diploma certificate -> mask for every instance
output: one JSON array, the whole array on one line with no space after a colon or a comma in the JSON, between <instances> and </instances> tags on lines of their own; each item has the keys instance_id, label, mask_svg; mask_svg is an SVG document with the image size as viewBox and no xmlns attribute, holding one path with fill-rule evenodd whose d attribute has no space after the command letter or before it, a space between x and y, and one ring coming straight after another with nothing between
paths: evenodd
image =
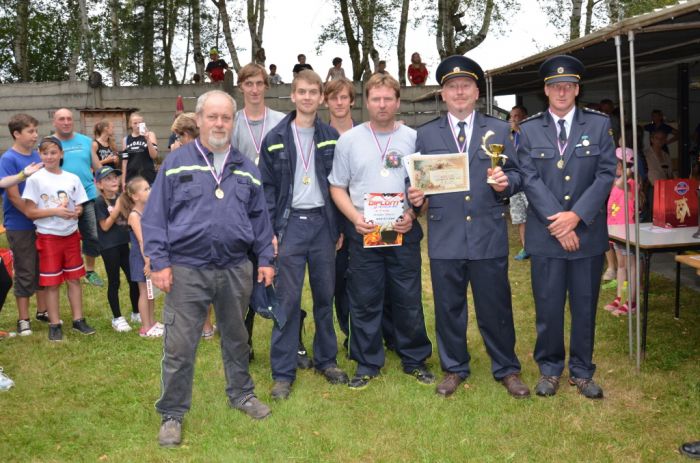
<instances>
[{"instance_id":1,"label":"diploma certificate","mask_svg":"<svg viewBox=\"0 0 700 463\"><path fill-rule=\"evenodd\" d=\"M469 191L470 187L469 176L469 164L467 155L463 153L431 155L415 154L404 156L403 160L412 186L421 190L426 194L435 194L465 191Z\"/></svg>"}]
</instances>

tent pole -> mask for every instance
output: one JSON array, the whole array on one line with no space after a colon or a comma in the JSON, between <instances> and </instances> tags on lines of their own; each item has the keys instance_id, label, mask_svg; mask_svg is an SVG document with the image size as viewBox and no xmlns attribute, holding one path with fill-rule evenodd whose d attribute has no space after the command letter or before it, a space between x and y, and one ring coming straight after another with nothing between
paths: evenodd
<instances>
[{"instance_id":1,"label":"tent pole","mask_svg":"<svg viewBox=\"0 0 700 463\"><path fill-rule=\"evenodd\" d=\"M635 260L637 268L635 286L636 294L635 298L637 302L638 308L636 315L636 337L637 343L636 354L636 371L640 371L642 355L641 348L642 343L641 336L641 324L642 310L640 298L640 280L639 276L640 262L639 244L640 230L638 207L639 201L639 192L638 187L639 183L638 156L637 115L635 60L634 43L634 31L628 31L630 70L630 83L631 117L633 136L634 165L635 195L635 227L636 247ZM646 312L648 308L644 308Z\"/></svg>"},{"instance_id":2,"label":"tent pole","mask_svg":"<svg viewBox=\"0 0 700 463\"><path fill-rule=\"evenodd\" d=\"M621 141L615 140L616 145L620 141L620 146L624 149L627 145L625 129L626 126L624 104L624 90L621 51L621 39L620 35L616 35L614 39L616 50L617 71L618 83L620 120L621 136ZM626 238L625 242L626 252L625 261L626 259L627 279L628 283L627 290L627 302L633 300L631 296L632 288L629 282L632 278L637 278L636 274L638 268L635 269L635 275L631 275L629 271L631 262L630 249L630 233L629 214L626 210L629 203L629 193L627 187L627 170L625 167L622 171L624 188L624 200L625 234ZM629 355L631 361L634 357L633 334L632 316L631 313L628 317L628 335ZM623 160L627 156L623 152Z\"/></svg>"}]
</instances>

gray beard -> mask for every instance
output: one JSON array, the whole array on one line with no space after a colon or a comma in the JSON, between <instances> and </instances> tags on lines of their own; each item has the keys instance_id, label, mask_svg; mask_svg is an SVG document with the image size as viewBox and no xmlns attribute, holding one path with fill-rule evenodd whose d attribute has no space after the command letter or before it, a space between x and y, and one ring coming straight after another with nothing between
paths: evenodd
<instances>
[{"instance_id":1,"label":"gray beard","mask_svg":"<svg viewBox=\"0 0 700 463\"><path fill-rule=\"evenodd\" d=\"M210 135L207 141L211 148L218 149L220 149L227 148L230 143L230 138L222 137L221 138Z\"/></svg>"}]
</instances>

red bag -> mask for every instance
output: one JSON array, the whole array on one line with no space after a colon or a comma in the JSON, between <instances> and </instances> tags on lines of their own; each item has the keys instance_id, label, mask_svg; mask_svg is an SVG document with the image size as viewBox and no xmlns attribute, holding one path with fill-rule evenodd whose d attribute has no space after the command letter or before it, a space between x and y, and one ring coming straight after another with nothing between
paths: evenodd
<instances>
[{"instance_id":1,"label":"red bag","mask_svg":"<svg viewBox=\"0 0 700 463\"><path fill-rule=\"evenodd\" d=\"M670 180L656 180L654 187L653 210L653 225L666 228L694 227L698 227L698 197L697 195L698 183L695 179L674 179Z\"/></svg>"},{"instance_id":2,"label":"red bag","mask_svg":"<svg viewBox=\"0 0 700 463\"><path fill-rule=\"evenodd\" d=\"M13 265L13 254L11 250L6 248L0 248L0 258L6 269L9 276L12 280L14 278Z\"/></svg>"}]
</instances>

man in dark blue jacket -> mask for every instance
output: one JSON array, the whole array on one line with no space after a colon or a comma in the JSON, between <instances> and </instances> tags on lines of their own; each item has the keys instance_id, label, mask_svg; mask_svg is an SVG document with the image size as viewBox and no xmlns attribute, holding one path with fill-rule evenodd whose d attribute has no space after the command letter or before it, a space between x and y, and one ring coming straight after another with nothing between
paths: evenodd
<instances>
[{"instance_id":1,"label":"man in dark blue jacket","mask_svg":"<svg viewBox=\"0 0 700 463\"><path fill-rule=\"evenodd\" d=\"M270 414L270 409L255 397L253 382L248 370L249 355L248 336L243 320L249 301L253 282L252 265L247 256L249 249L256 255L259 265L257 280L269 285L274 277L272 235L259 173L253 162L230 145L236 102L223 91L210 91L199 97L196 108L200 137L170 154L159 171L142 218L145 255L150 258L152 284L167 293L163 315L165 330L161 380L162 394L155 407L163 418L158 440L160 445L168 447L181 444L181 420L190 407L196 350L209 306L213 304L221 336L222 358L227 381L226 391L231 405L255 419L262 419Z\"/></svg>"},{"instance_id":2,"label":"man in dark blue jacket","mask_svg":"<svg viewBox=\"0 0 700 463\"><path fill-rule=\"evenodd\" d=\"M491 161L482 147L484 137L490 133L487 143L503 144L507 156L512 160L514 151L507 122L474 111L484 76L479 64L465 56L451 56L442 61L436 72L436 78L442 87L441 93L448 110L447 114L418 128L416 150L424 154L464 153L468 157L470 186L469 191L431 195L428 201L428 248L435 305L436 330L441 366L446 375L435 390L439 395L450 396L470 373L470 355L467 348L467 288L471 283L477 321L487 351L490 357L493 377L504 385L510 395L516 398L529 397L529 390L520 378L521 366L515 352L515 337L510 286L508 278L508 239L503 200L509 193L508 188L518 184L519 176L507 168L509 177L498 167L490 173ZM422 192L413 187L408 191L411 202L416 206L424 204ZM496 184L486 183L488 174L501 181Z\"/></svg>"},{"instance_id":3,"label":"man in dark blue jacket","mask_svg":"<svg viewBox=\"0 0 700 463\"><path fill-rule=\"evenodd\" d=\"M276 287L280 308L286 312L287 323L283 326L273 325L271 341L272 399L287 399L296 376L299 329L301 318L301 296L307 263L309 268L309 280L312 292L314 320L316 326L313 355L315 368L332 384L343 384L348 382L347 375L336 366L337 342L334 329L332 306L335 282L335 250L342 242L337 209L330 197L328 179L332 167L335 144L338 137L337 131L317 118L317 109L323 101L322 81L314 71L302 70L293 79L291 99L297 107L266 135L261 149L260 166L264 190L278 248L278 272Z\"/></svg>"},{"instance_id":4,"label":"man in dark blue jacket","mask_svg":"<svg viewBox=\"0 0 700 463\"><path fill-rule=\"evenodd\" d=\"M560 377L565 367L564 318L567 292L571 314L571 327L568 365L570 380L586 398L598 399L603 397L603 390L593 380L595 365L592 361L595 330L595 320L604 255L609 246L606 219L606 202L614 180L616 161L613 133L609 119L604 113L576 107L576 100L584 65L574 57L560 55L548 59L540 66L540 75L544 82L544 90L549 102L549 109L521 122L520 143L517 153L523 188L528 200L525 250L531 257L532 290L535 301L537 337L534 353L541 375L535 389L538 396L552 396L557 392Z\"/></svg>"}]
</instances>

